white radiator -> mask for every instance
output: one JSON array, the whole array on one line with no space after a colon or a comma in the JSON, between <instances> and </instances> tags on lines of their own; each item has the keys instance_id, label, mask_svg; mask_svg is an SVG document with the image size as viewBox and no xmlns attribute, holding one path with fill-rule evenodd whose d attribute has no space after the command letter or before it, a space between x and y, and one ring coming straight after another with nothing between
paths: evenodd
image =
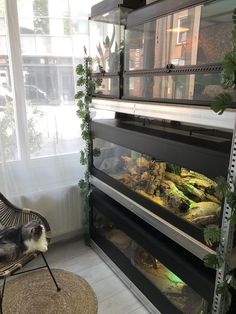
<instances>
[{"instance_id":1,"label":"white radiator","mask_svg":"<svg viewBox=\"0 0 236 314\"><path fill-rule=\"evenodd\" d=\"M14 203L22 207L30 208L39 212L47 219L50 225L52 232L52 238L61 238L65 237L70 234L82 233L82 203L80 194L79 187L74 185L69 186L60 187L49 190L41 191L34 192L23 196L18 196Z\"/></svg>"}]
</instances>

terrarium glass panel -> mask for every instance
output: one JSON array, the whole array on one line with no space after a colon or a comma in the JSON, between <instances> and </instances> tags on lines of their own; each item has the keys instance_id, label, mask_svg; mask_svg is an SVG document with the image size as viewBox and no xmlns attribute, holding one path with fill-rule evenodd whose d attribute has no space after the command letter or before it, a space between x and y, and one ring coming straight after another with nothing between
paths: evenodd
<instances>
[{"instance_id":1,"label":"terrarium glass panel","mask_svg":"<svg viewBox=\"0 0 236 314\"><path fill-rule=\"evenodd\" d=\"M96 84L94 95L99 96L108 96L118 98L120 90L119 89L119 77L103 77L102 76L94 78L94 80Z\"/></svg>"},{"instance_id":2,"label":"terrarium glass panel","mask_svg":"<svg viewBox=\"0 0 236 314\"><path fill-rule=\"evenodd\" d=\"M115 144L96 138L94 141L94 147L100 148L100 153L98 157L93 156L93 163L96 168L123 184L130 189L187 221L202 229L211 224L218 224L220 219L221 207L221 200L216 192L216 182L212 179L203 174L185 168L180 165L169 163L164 160L160 160Z\"/></svg>"},{"instance_id":3,"label":"terrarium glass panel","mask_svg":"<svg viewBox=\"0 0 236 314\"><path fill-rule=\"evenodd\" d=\"M116 24L104 22L90 21L90 56L92 57L93 65L93 73L118 73L120 70L120 61L121 43L124 39L124 26L119 25L119 18Z\"/></svg>"},{"instance_id":4,"label":"terrarium glass panel","mask_svg":"<svg viewBox=\"0 0 236 314\"><path fill-rule=\"evenodd\" d=\"M148 100L163 99L172 101L173 100L206 101L212 101L215 97L215 96L224 91L221 85L221 78L220 73L214 74L207 74L165 75L156 75L130 76L126 76L124 82L124 97L141 98ZM236 90L229 91L235 101L236 99Z\"/></svg>"},{"instance_id":5,"label":"terrarium glass panel","mask_svg":"<svg viewBox=\"0 0 236 314\"><path fill-rule=\"evenodd\" d=\"M221 62L224 56L231 48L232 13L235 7L235 0L219 0L189 8L134 27L126 30L125 39L125 70L132 70L149 69L166 67L167 64L172 64L177 66L196 65Z\"/></svg>"},{"instance_id":6,"label":"terrarium glass panel","mask_svg":"<svg viewBox=\"0 0 236 314\"><path fill-rule=\"evenodd\" d=\"M101 234L126 256L137 270L143 274L166 298L184 314L199 314L202 310L207 308L207 302L190 287L169 269L145 249L136 242L120 229L110 220L101 213L95 208L93 208L93 224L100 234Z\"/></svg>"}]
</instances>

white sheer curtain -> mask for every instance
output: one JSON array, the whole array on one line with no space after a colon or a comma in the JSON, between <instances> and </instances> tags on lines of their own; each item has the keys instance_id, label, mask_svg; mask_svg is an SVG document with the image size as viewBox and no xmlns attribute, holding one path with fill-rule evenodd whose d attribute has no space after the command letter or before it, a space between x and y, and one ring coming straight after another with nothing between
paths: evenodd
<instances>
[{"instance_id":1,"label":"white sheer curtain","mask_svg":"<svg viewBox=\"0 0 236 314\"><path fill-rule=\"evenodd\" d=\"M0 191L19 206L29 207L39 210L47 217L51 225L54 236L78 231L81 227L81 207L80 196L77 183L84 170L79 163L79 151L84 144L80 136L79 121L76 115L76 105L74 101L75 87L74 69L76 64L82 61L83 55L83 46L88 46L88 17L91 6L100 1L92 0L84 2L76 0L5 0L0 0Z\"/></svg>"}]
</instances>

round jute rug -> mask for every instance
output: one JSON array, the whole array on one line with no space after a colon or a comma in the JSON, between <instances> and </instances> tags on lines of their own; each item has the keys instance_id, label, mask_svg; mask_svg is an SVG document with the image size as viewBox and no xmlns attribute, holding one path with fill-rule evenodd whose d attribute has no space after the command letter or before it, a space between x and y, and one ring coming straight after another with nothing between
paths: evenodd
<instances>
[{"instance_id":1,"label":"round jute rug","mask_svg":"<svg viewBox=\"0 0 236 314\"><path fill-rule=\"evenodd\" d=\"M86 280L73 273L58 269L51 269L61 289L58 293L48 270L44 269L17 276L13 279L6 282L3 303L3 313L6 314L97 314L97 299L94 292Z\"/></svg>"}]
</instances>

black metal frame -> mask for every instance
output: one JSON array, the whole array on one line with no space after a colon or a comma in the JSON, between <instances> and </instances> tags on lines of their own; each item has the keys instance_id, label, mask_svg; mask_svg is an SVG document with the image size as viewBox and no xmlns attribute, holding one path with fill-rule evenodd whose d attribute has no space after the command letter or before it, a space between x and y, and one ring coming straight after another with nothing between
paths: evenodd
<instances>
[{"instance_id":1,"label":"black metal frame","mask_svg":"<svg viewBox=\"0 0 236 314\"><path fill-rule=\"evenodd\" d=\"M47 268L56 287L58 292L62 289L59 287L57 282L53 274L45 257L43 253L44 252L40 252L40 254L42 257L45 263L45 266L42 266L27 270L18 272L11 274L11 276L14 276L29 272L40 269L45 268ZM0 295L0 314L3 314L3 300L5 287L7 276L5 276L3 280L4 280L2 288Z\"/></svg>"},{"instance_id":2,"label":"black metal frame","mask_svg":"<svg viewBox=\"0 0 236 314\"><path fill-rule=\"evenodd\" d=\"M193 256L183 248L176 244L152 227L118 203L97 189L93 187L93 191L91 197L91 208L95 208L133 239L140 245L145 248L156 258L185 282L211 304L214 291L214 284L215 272L212 270L207 270L203 265L202 261ZM93 224L93 216L91 212L90 221L92 238L121 269L134 283L149 298L153 304L161 309L165 313L176 313L176 311L167 311L169 301L164 298L162 293L142 276L138 275L139 272L133 267L125 256L98 232ZM157 298L161 296L160 300Z\"/></svg>"}]
</instances>

